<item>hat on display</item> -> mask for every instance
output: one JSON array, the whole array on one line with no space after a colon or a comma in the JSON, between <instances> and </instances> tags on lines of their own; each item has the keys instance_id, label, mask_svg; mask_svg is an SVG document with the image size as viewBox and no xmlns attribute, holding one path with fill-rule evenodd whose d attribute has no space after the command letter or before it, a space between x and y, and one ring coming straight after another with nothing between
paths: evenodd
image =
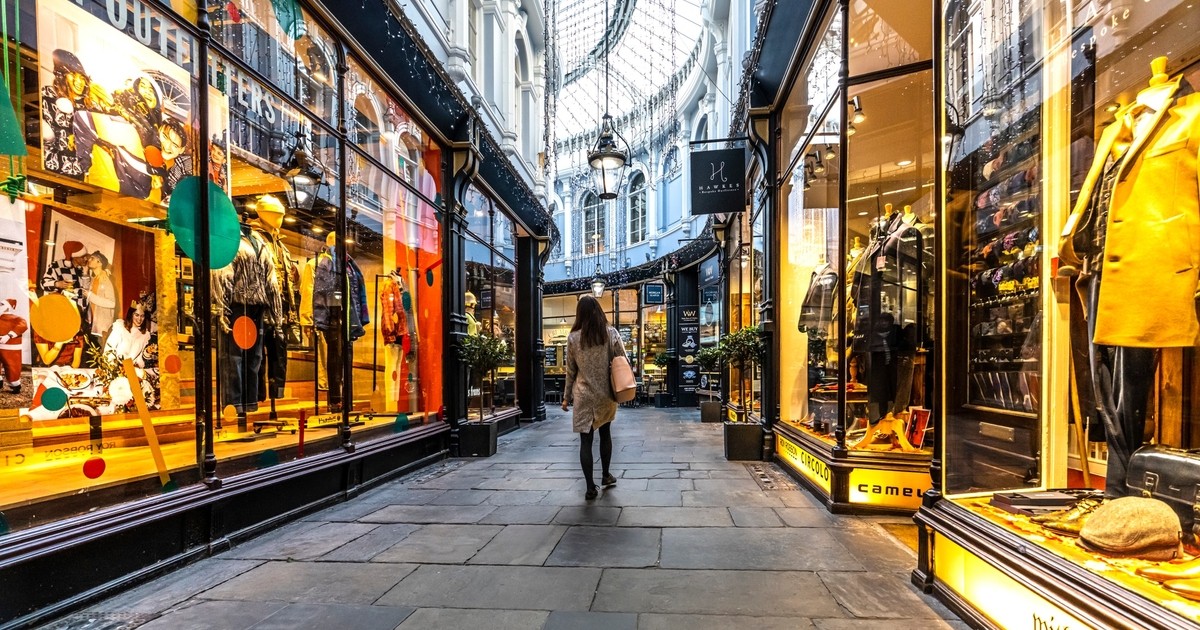
<instances>
[{"instance_id":1,"label":"hat on display","mask_svg":"<svg viewBox=\"0 0 1200 630\"><path fill-rule=\"evenodd\" d=\"M63 250L66 258L73 258L83 256L87 254L86 248L81 242L72 240L73 241L68 241L63 244Z\"/></svg>"},{"instance_id":2,"label":"hat on display","mask_svg":"<svg viewBox=\"0 0 1200 630\"><path fill-rule=\"evenodd\" d=\"M471 291L467 291L465 295L465 303L466 307L471 308L475 308L477 304L477 298Z\"/></svg>"},{"instance_id":3,"label":"hat on display","mask_svg":"<svg viewBox=\"0 0 1200 630\"><path fill-rule=\"evenodd\" d=\"M1130 496L1107 501L1093 511L1084 524L1080 532L1080 545L1086 549L1115 557L1129 557L1161 561L1170 560L1180 555L1182 534L1180 519L1169 505L1157 499Z\"/></svg>"}]
</instances>

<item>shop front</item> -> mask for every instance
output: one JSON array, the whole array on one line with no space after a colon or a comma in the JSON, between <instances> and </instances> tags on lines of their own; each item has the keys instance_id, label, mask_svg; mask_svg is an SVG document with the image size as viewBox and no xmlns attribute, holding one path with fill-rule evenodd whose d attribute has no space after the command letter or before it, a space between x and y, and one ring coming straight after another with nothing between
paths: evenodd
<instances>
[{"instance_id":1,"label":"shop front","mask_svg":"<svg viewBox=\"0 0 1200 630\"><path fill-rule=\"evenodd\" d=\"M936 235L934 206L935 143L932 60L932 3L917 3L898 13L876 3L818 2L805 17L797 54L775 103L764 108L779 136L772 155L784 175L774 200L777 252L772 256L774 339L779 416L770 419L776 458L819 495L834 512L914 512L931 484L928 472L934 443L931 351L934 345ZM756 221L749 229L759 235Z\"/></svg>"},{"instance_id":2,"label":"shop front","mask_svg":"<svg viewBox=\"0 0 1200 630\"><path fill-rule=\"evenodd\" d=\"M917 515L921 548L914 580L979 627L1130 628L1194 628L1200 619L1192 474L1197 468L1196 393L1196 268L1198 111L1193 87L1200 79L1200 48L1195 37L1200 14L1189 2L1066 4L1031 0L1000 3L946 2L937 18L940 51L935 84L943 136L937 204L942 239L936 381L933 397L946 412L936 416L934 484Z\"/></svg>"},{"instance_id":3,"label":"shop front","mask_svg":"<svg viewBox=\"0 0 1200 630\"><path fill-rule=\"evenodd\" d=\"M443 287L470 271L473 258L448 247L447 214L464 204L446 184L458 180L459 138L424 116L323 9L288 11L266 0L241 2L239 12L180 10L139 2L20 1L5 22L6 77L26 155L0 160L8 184L0 198L0 322L5 380L0 398L0 509L0 622L32 623L104 592L218 550L303 511L351 495L372 483L446 456L459 416L444 422L452 389L446 361L451 314L461 313ZM512 330L516 273L512 222L496 209L487 228L489 324Z\"/></svg>"}]
</instances>

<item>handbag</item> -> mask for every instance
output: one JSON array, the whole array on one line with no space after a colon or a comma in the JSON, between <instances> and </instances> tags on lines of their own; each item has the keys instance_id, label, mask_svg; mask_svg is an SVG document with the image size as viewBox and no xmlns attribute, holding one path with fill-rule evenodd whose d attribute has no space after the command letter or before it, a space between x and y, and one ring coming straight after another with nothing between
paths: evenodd
<instances>
[{"instance_id":1,"label":"handbag","mask_svg":"<svg viewBox=\"0 0 1200 630\"><path fill-rule=\"evenodd\" d=\"M630 402L636 396L636 381L627 357L624 353L618 354L612 352L612 345L610 342L610 382L612 397L618 403Z\"/></svg>"},{"instance_id":2,"label":"handbag","mask_svg":"<svg viewBox=\"0 0 1200 630\"><path fill-rule=\"evenodd\" d=\"M1185 537L1195 539L1200 532L1197 527L1197 513L1200 509L1200 452L1176 449L1155 445L1139 448L1131 457L1127 470L1126 485L1130 495L1154 498L1162 501L1169 505L1179 517Z\"/></svg>"}]
</instances>

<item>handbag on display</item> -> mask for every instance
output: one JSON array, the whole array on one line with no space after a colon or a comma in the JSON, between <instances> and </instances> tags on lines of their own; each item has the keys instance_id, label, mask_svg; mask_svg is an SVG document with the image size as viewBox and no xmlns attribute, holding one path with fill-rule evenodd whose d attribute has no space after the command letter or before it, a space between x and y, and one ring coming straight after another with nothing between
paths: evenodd
<instances>
[{"instance_id":1,"label":"handbag on display","mask_svg":"<svg viewBox=\"0 0 1200 630\"><path fill-rule=\"evenodd\" d=\"M610 380L613 399L619 403L632 401L636 394L636 380L633 374L631 366L626 355L611 353L611 342L610 344Z\"/></svg>"},{"instance_id":2,"label":"handbag on display","mask_svg":"<svg viewBox=\"0 0 1200 630\"><path fill-rule=\"evenodd\" d=\"M1197 512L1200 508L1200 451L1190 451L1154 445L1140 448L1131 456L1127 470L1126 485L1130 495L1154 498L1164 502L1178 515L1185 537L1197 538Z\"/></svg>"}]
</instances>

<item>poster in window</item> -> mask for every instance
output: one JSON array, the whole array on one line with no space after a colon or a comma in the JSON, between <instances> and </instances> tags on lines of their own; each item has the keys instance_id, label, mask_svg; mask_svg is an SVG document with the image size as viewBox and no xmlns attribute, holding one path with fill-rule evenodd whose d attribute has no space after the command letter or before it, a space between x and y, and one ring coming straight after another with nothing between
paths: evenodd
<instances>
[{"instance_id":1,"label":"poster in window","mask_svg":"<svg viewBox=\"0 0 1200 630\"><path fill-rule=\"evenodd\" d=\"M230 134L230 120L229 101L215 86L208 86L209 94L208 101L209 107L208 114L209 134L209 164L208 173L209 179L225 190L226 194L231 194L230 183L230 162L229 158Z\"/></svg>"},{"instance_id":2,"label":"poster in window","mask_svg":"<svg viewBox=\"0 0 1200 630\"><path fill-rule=\"evenodd\" d=\"M0 385L0 409L16 409L27 407L32 398L29 342L30 334L30 307L27 289L28 263L26 232L26 202L20 199L12 200L0 194L0 370L3 381Z\"/></svg>"},{"instance_id":3,"label":"poster in window","mask_svg":"<svg viewBox=\"0 0 1200 630\"><path fill-rule=\"evenodd\" d=\"M46 171L135 198L165 204L177 183L194 172L195 137L190 125L193 104L190 73L165 57L68 0L38 0L37 9L42 162ZM155 35L162 38L165 28Z\"/></svg>"}]
</instances>

